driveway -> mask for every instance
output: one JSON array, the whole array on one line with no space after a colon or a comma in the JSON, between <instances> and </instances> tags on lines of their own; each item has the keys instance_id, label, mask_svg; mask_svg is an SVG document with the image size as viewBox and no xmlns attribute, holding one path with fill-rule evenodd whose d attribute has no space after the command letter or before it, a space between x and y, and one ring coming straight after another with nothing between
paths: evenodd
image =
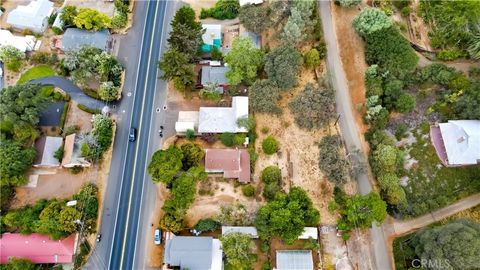
<instances>
[{"instance_id":1,"label":"driveway","mask_svg":"<svg viewBox=\"0 0 480 270\"><path fill-rule=\"evenodd\" d=\"M59 76L50 76L46 77L38 78L27 82L31 84L52 85L61 89L69 94L73 100L88 107L93 109L97 109L101 110L107 104L103 101L95 99L86 95L82 90L71 81L63 77Z\"/></svg>"}]
</instances>

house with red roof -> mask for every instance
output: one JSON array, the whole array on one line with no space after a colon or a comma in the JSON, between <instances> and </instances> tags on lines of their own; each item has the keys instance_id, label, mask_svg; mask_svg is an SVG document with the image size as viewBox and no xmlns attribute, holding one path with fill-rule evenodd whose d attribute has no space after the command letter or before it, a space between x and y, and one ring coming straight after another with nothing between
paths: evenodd
<instances>
[{"instance_id":1,"label":"house with red roof","mask_svg":"<svg viewBox=\"0 0 480 270\"><path fill-rule=\"evenodd\" d=\"M250 183L250 159L248 151L245 149L205 149L205 171L208 173L223 173L223 178L231 178L238 179L242 183Z\"/></svg>"},{"instance_id":2,"label":"house with red roof","mask_svg":"<svg viewBox=\"0 0 480 270\"><path fill-rule=\"evenodd\" d=\"M73 256L75 253L77 239L77 235L73 234L68 237L61 240L51 240L48 236L36 233L28 235L24 235L17 233L3 233L0 239L0 263L2 264L7 263L9 259L15 257L28 259L34 263L39 264L69 264L73 262Z\"/></svg>"}]
</instances>

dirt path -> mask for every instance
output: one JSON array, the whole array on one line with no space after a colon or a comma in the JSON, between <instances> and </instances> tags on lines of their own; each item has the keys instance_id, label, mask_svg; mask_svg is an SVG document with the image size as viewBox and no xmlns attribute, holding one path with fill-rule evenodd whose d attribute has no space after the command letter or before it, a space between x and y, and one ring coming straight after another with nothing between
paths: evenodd
<instances>
[{"instance_id":1,"label":"dirt path","mask_svg":"<svg viewBox=\"0 0 480 270\"><path fill-rule=\"evenodd\" d=\"M427 214L414 219L405 221L395 220L391 226L393 227L392 236L397 237L404 235L419 229L435 222L437 222L454 214L473 207L480 204L480 193L463 199L458 201L455 203Z\"/></svg>"}]
</instances>

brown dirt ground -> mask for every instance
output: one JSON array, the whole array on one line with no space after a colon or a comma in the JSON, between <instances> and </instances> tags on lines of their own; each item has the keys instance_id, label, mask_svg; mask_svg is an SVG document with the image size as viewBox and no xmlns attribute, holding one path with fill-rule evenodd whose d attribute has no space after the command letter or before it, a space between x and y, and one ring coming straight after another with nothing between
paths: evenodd
<instances>
[{"instance_id":1,"label":"brown dirt ground","mask_svg":"<svg viewBox=\"0 0 480 270\"><path fill-rule=\"evenodd\" d=\"M91 117L92 119L92 114L86 112L79 109L77 105L79 104L71 99L69 106L69 110L65 123L65 128L71 126L79 125L81 131L83 132L87 132L91 130L92 128Z\"/></svg>"}]
</instances>

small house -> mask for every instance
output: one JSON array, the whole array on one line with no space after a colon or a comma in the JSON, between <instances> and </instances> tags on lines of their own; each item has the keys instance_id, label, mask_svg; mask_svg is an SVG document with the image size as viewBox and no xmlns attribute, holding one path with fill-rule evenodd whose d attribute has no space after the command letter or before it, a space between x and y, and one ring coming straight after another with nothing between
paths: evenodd
<instances>
[{"instance_id":1,"label":"small house","mask_svg":"<svg viewBox=\"0 0 480 270\"><path fill-rule=\"evenodd\" d=\"M245 149L205 149L205 171L208 173L223 173L223 178L233 179L237 179L241 183L250 183L250 159L248 151Z\"/></svg>"},{"instance_id":2,"label":"small house","mask_svg":"<svg viewBox=\"0 0 480 270\"><path fill-rule=\"evenodd\" d=\"M61 163L63 167L67 168L78 167L90 167L91 163L84 158L81 154L81 145L79 137L75 134L71 134L65 137L64 150L64 155Z\"/></svg>"},{"instance_id":3,"label":"small house","mask_svg":"<svg viewBox=\"0 0 480 270\"><path fill-rule=\"evenodd\" d=\"M226 74L229 70L229 66L202 66L200 74L200 83L201 87L204 87L210 84L215 84L225 89L228 85L228 78L227 80Z\"/></svg>"},{"instance_id":4,"label":"small house","mask_svg":"<svg viewBox=\"0 0 480 270\"><path fill-rule=\"evenodd\" d=\"M448 167L453 167L480 164L480 120L450 120L446 123L440 123L431 127L430 132L431 141L441 162Z\"/></svg>"},{"instance_id":5,"label":"small house","mask_svg":"<svg viewBox=\"0 0 480 270\"><path fill-rule=\"evenodd\" d=\"M34 167L49 168L60 167L60 162L55 156L55 152L61 148L63 143L63 138L59 137L43 136L36 140L35 144L35 148L37 152L36 158L33 164Z\"/></svg>"},{"instance_id":6,"label":"small house","mask_svg":"<svg viewBox=\"0 0 480 270\"><path fill-rule=\"evenodd\" d=\"M76 252L77 235L73 234L61 240L51 240L48 236L36 233L26 235L18 233L3 233L0 239L0 263L3 264L7 263L10 258L20 258L27 259L36 264L69 264L73 263L73 257Z\"/></svg>"},{"instance_id":7,"label":"small house","mask_svg":"<svg viewBox=\"0 0 480 270\"><path fill-rule=\"evenodd\" d=\"M170 239L167 238L164 253L164 262L167 266L167 269L183 269L196 270L223 269L221 244L220 240L209 237L179 236L174 236Z\"/></svg>"},{"instance_id":8,"label":"small house","mask_svg":"<svg viewBox=\"0 0 480 270\"><path fill-rule=\"evenodd\" d=\"M312 250L276 250L276 257L276 270L314 270L313 263Z\"/></svg>"},{"instance_id":9,"label":"small house","mask_svg":"<svg viewBox=\"0 0 480 270\"><path fill-rule=\"evenodd\" d=\"M33 51L35 47L36 42L36 38L32 35L20 36L13 35L9 30L0 29L0 47L3 46L12 46L19 50L19 51L24 52Z\"/></svg>"},{"instance_id":10,"label":"small house","mask_svg":"<svg viewBox=\"0 0 480 270\"><path fill-rule=\"evenodd\" d=\"M63 35L62 39L56 41L55 47L63 51L77 51L86 46L90 47L94 47L102 50L103 51L107 51L109 46L110 40L110 32L106 29L101 30L97 31L90 31L81 29L73 28L68 28Z\"/></svg>"},{"instance_id":11,"label":"small house","mask_svg":"<svg viewBox=\"0 0 480 270\"><path fill-rule=\"evenodd\" d=\"M43 33L48 26L48 19L54 11L53 3L47 0L34 0L25 5L19 5L13 10L8 14L7 23L18 30L22 30L27 29L33 32L38 33Z\"/></svg>"}]
</instances>

